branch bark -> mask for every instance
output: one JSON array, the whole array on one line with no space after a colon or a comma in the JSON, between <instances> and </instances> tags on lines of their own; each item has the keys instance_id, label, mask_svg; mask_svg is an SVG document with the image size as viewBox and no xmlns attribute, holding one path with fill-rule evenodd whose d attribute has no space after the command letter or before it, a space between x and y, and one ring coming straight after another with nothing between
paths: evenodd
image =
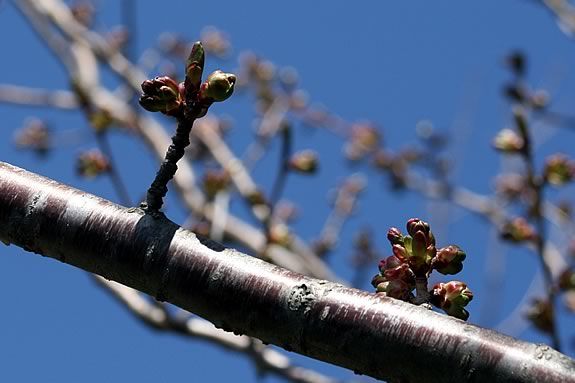
<instances>
[{"instance_id":1,"label":"branch bark","mask_svg":"<svg viewBox=\"0 0 575 383\"><path fill-rule=\"evenodd\" d=\"M127 208L4 163L0 162L0 240L103 276L144 292L204 317L224 330L256 337L268 343L390 382L461 382L575 382L575 361L542 344L531 344L396 300L345 287L339 284L307 277L224 247L184 229L162 216L147 215L140 208Z\"/></svg>"}]
</instances>

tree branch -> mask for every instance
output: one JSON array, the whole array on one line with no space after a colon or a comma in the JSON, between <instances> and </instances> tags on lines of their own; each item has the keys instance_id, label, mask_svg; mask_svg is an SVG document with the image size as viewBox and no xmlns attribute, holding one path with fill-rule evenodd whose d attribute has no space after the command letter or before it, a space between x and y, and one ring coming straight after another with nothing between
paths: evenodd
<instances>
[{"instance_id":1,"label":"tree branch","mask_svg":"<svg viewBox=\"0 0 575 383\"><path fill-rule=\"evenodd\" d=\"M5 163L0 163L0 239L124 284L202 316L224 330L256 337L265 342L390 382L424 381L429 382L487 381L494 382L575 382L575 361L543 345L531 344L396 300L301 275L222 246L181 228L161 215L150 215L137 208L128 209Z\"/></svg>"}]
</instances>

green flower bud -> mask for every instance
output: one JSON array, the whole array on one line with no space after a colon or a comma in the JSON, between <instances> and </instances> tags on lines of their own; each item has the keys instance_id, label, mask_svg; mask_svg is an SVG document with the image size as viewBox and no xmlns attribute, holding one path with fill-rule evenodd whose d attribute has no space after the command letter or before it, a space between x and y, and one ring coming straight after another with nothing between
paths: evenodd
<instances>
[{"instance_id":1,"label":"green flower bud","mask_svg":"<svg viewBox=\"0 0 575 383\"><path fill-rule=\"evenodd\" d=\"M203 72L205 57L205 53L202 45L200 41L194 43L186 63L186 75L185 84L186 94L190 96L196 93L200 88L201 80Z\"/></svg>"},{"instance_id":2,"label":"green flower bud","mask_svg":"<svg viewBox=\"0 0 575 383\"><path fill-rule=\"evenodd\" d=\"M231 96L233 92L236 79L236 75L217 70L210 74L204 83L200 87L198 98L200 101L209 103L214 102L220 102L225 100Z\"/></svg>"},{"instance_id":3,"label":"green flower bud","mask_svg":"<svg viewBox=\"0 0 575 383\"><path fill-rule=\"evenodd\" d=\"M575 178L575 163L562 154L557 154L550 157L546 160L544 174L545 180L553 185L560 186L571 181Z\"/></svg>"}]
</instances>

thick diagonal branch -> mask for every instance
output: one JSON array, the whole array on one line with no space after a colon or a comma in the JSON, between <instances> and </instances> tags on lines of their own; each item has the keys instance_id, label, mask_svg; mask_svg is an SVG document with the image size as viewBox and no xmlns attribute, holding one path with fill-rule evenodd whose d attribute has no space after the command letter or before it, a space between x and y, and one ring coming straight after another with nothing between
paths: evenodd
<instances>
[{"instance_id":1,"label":"thick diagonal branch","mask_svg":"<svg viewBox=\"0 0 575 383\"><path fill-rule=\"evenodd\" d=\"M290 350L351 369L359 373L394 382L458 382L462 381L491 382L575 382L575 361L543 345L531 344L399 301L294 273L199 237L161 216L145 214L140 208L127 209L107 201L4 163L0 163L0 240L81 268L132 287L200 315L226 331L249 335Z\"/></svg>"}]
</instances>

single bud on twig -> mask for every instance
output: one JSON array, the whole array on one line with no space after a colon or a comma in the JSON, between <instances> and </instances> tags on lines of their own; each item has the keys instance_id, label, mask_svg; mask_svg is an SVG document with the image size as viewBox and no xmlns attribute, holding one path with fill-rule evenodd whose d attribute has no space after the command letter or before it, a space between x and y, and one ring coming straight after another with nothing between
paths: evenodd
<instances>
[{"instance_id":1,"label":"single bud on twig","mask_svg":"<svg viewBox=\"0 0 575 383\"><path fill-rule=\"evenodd\" d=\"M141 86L144 93L139 100L140 105L145 109L152 112L161 112L170 115L174 114L178 109L183 101L181 91L179 85L172 79L166 76L162 76L149 80L144 81Z\"/></svg>"},{"instance_id":2,"label":"single bud on twig","mask_svg":"<svg viewBox=\"0 0 575 383\"><path fill-rule=\"evenodd\" d=\"M524 140L514 131L510 129L503 129L498 133L494 139L493 144L494 148L504 153L512 154L521 152L524 148Z\"/></svg>"},{"instance_id":3,"label":"single bud on twig","mask_svg":"<svg viewBox=\"0 0 575 383\"><path fill-rule=\"evenodd\" d=\"M310 150L305 150L296 153L291 157L288 163L290 169L297 172L302 173L312 174L316 172L318 165L317 154Z\"/></svg>"},{"instance_id":4,"label":"single bud on twig","mask_svg":"<svg viewBox=\"0 0 575 383\"><path fill-rule=\"evenodd\" d=\"M236 80L236 76L234 74L222 72L221 70L216 70L209 75L205 82L201 84L198 96L198 100L203 103L222 102L231 96L233 92Z\"/></svg>"},{"instance_id":5,"label":"single bud on twig","mask_svg":"<svg viewBox=\"0 0 575 383\"><path fill-rule=\"evenodd\" d=\"M545 167L544 172L544 177L546 181L556 186L560 186L571 181L575 178L575 163L562 154L556 154L546 159Z\"/></svg>"},{"instance_id":6,"label":"single bud on twig","mask_svg":"<svg viewBox=\"0 0 575 383\"><path fill-rule=\"evenodd\" d=\"M14 141L17 147L21 149L31 149L39 155L43 156L47 154L51 147L51 142L52 140L50 130L46 123L44 121L37 118L32 118L27 120L22 128L15 132Z\"/></svg>"},{"instance_id":7,"label":"single bud on twig","mask_svg":"<svg viewBox=\"0 0 575 383\"><path fill-rule=\"evenodd\" d=\"M77 160L76 168L79 175L89 178L93 178L107 172L111 171L111 166L109 161L98 149L92 149L94 150L87 151L80 154Z\"/></svg>"},{"instance_id":8,"label":"single bud on twig","mask_svg":"<svg viewBox=\"0 0 575 383\"><path fill-rule=\"evenodd\" d=\"M514 242L518 242L531 241L536 239L537 235L535 229L529 224L525 218L521 217L518 217L504 224L502 228L501 233L502 238Z\"/></svg>"}]
</instances>

